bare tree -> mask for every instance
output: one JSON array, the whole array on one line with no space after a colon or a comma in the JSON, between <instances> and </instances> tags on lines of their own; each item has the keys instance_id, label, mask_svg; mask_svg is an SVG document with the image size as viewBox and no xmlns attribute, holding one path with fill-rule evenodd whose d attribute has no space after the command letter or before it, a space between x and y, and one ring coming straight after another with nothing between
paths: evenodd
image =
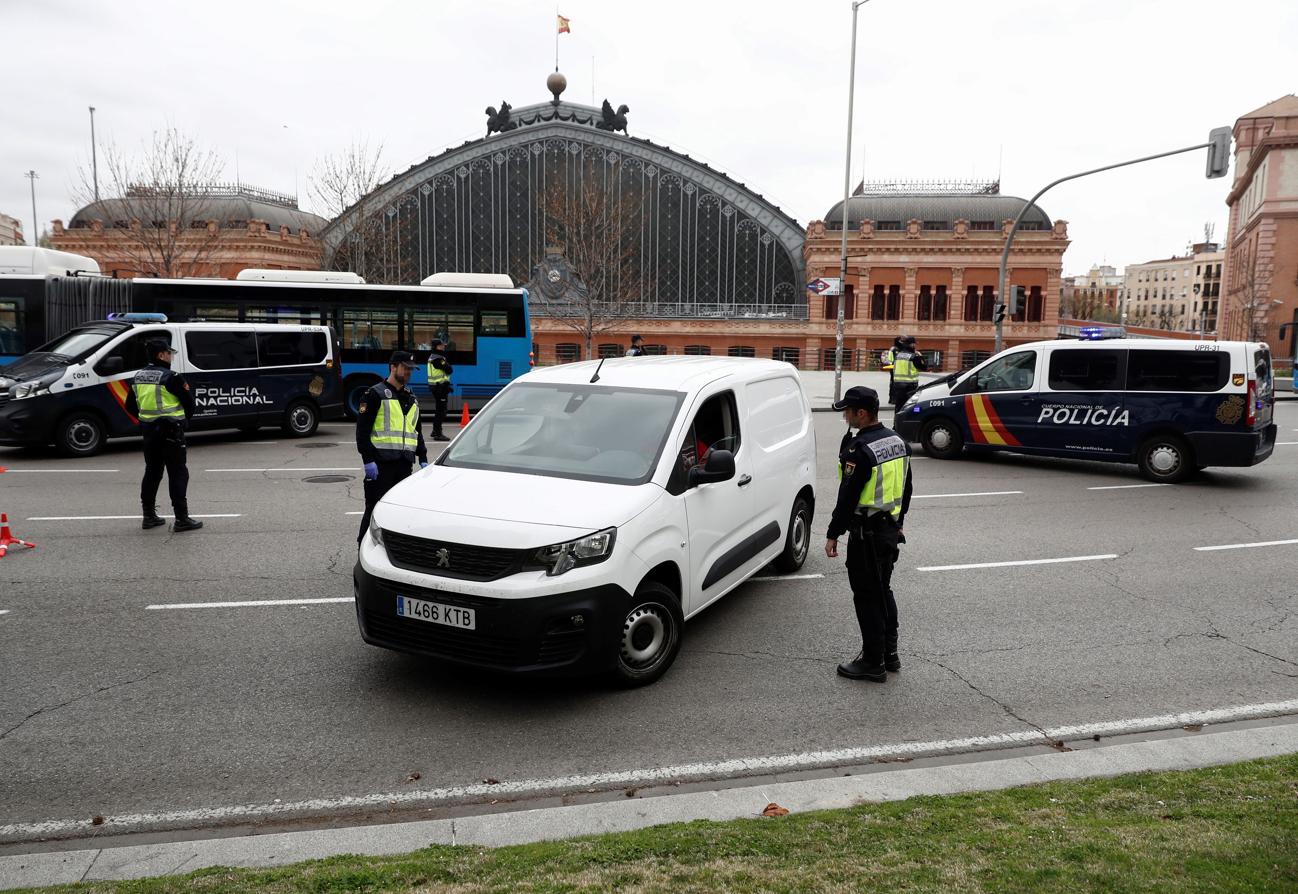
<instances>
[{"instance_id":1,"label":"bare tree","mask_svg":"<svg viewBox=\"0 0 1298 894\"><path fill-rule=\"evenodd\" d=\"M206 271L219 244L219 232L207 224L213 189L225 165L213 150L198 147L194 139L173 128L153 132L151 141L144 144L137 155L128 155L111 142L104 146L101 167L111 194L116 197L100 202L99 211L106 215L105 226L112 229L111 243L119 266L130 266L136 274L168 278L193 276ZM78 198L83 205L92 202L94 193L88 173L82 168Z\"/></svg>"},{"instance_id":2,"label":"bare tree","mask_svg":"<svg viewBox=\"0 0 1298 894\"><path fill-rule=\"evenodd\" d=\"M308 183L308 192L319 214L333 220L349 210L353 216L352 224L342 239L326 245L323 265L326 269L355 271L371 282L404 282L400 272L391 273L391 258L399 256L378 204L372 196L377 187L392 175L382 158L383 147L381 143L371 149L367 140L353 142L340 152L317 160Z\"/></svg>"},{"instance_id":3,"label":"bare tree","mask_svg":"<svg viewBox=\"0 0 1298 894\"><path fill-rule=\"evenodd\" d=\"M586 359L593 358L594 336L613 329L628 316L640 298L641 279L638 267L641 227L641 202L633 193L619 194L600 185L593 176L581 176L566 188L561 182L550 186L540 199L548 248L545 259L537 267L530 292L535 313L555 320L577 333L584 343ZM618 183L618 170L611 170L603 183Z\"/></svg>"}]
</instances>

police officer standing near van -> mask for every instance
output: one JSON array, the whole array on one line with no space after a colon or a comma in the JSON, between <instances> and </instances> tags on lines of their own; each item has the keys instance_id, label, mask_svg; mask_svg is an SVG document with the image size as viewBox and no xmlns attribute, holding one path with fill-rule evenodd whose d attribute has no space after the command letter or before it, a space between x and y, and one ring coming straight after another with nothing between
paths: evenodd
<instances>
[{"instance_id":1,"label":"police officer standing near van","mask_svg":"<svg viewBox=\"0 0 1298 894\"><path fill-rule=\"evenodd\" d=\"M187 419L194 414L195 403L191 387L184 377L169 368L174 352L168 341L159 338L147 340L145 348L149 364L136 373L126 396L125 410L139 420L144 443L145 472L141 484L142 528L147 530L166 524L156 511L156 497L165 469L171 502L175 515L174 532L199 530L204 524L188 516L187 487L189 477L186 461L185 427Z\"/></svg>"},{"instance_id":2,"label":"police officer standing near van","mask_svg":"<svg viewBox=\"0 0 1298 894\"><path fill-rule=\"evenodd\" d=\"M359 405L356 428L356 441L364 466L365 505L357 538L358 544L367 532L374 507L391 488L411 474L413 462L417 459L421 468L427 466L427 451L419 425L419 404L407 386L413 371L419 367L412 354L397 350L390 357L388 378L367 390Z\"/></svg>"},{"instance_id":3,"label":"police officer standing near van","mask_svg":"<svg viewBox=\"0 0 1298 894\"><path fill-rule=\"evenodd\" d=\"M427 363L427 370L430 392L435 401L432 440L437 441L447 441L451 440L442 432L447 412L448 399L450 394L452 366L444 355L445 343L438 338L432 342L432 350Z\"/></svg>"},{"instance_id":4,"label":"police officer standing near van","mask_svg":"<svg viewBox=\"0 0 1298 894\"><path fill-rule=\"evenodd\" d=\"M863 648L856 658L838 665L837 673L852 679L886 682L888 671L899 671L897 610L890 579L899 553L903 522L912 494L909 444L878 421L879 399L874 389L855 385L832 408L843 413L849 428L840 445L839 464L840 488L828 531L825 552L828 558L838 557L838 538L849 533L846 562Z\"/></svg>"},{"instance_id":5,"label":"police officer standing near van","mask_svg":"<svg viewBox=\"0 0 1298 894\"><path fill-rule=\"evenodd\" d=\"M624 356L629 357L643 356L645 354L643 346L643 338L639 334L631 336L631 345Z\"/></svg>"},{"instance_id":6,"label":"police officer standing near van","mask_svg":"<svg viewBox=\"0 0 1298 894\"><path fill-rule=\"evenodd\" d=\"M897 337L893 346L885 358L887 364L891 366L890 401L895 408L899 408L918 389L919 379L919 372L927 370L927 363L923 355L916 350L916 340L914 336L903 335Z\"/></svg>"}]
</instances>

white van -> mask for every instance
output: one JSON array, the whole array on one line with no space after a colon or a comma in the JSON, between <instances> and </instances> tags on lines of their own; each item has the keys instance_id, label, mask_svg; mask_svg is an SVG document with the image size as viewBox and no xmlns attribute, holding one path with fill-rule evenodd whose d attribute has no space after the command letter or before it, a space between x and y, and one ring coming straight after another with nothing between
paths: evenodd
<instances>
[{"instance_id":1,"label":"white van","mask_svg":"<svg viewBox=\"0 0 1298 894\"><path fill-rule=\"evenodd\" d=\"M807 556L814 505L815 441L810 409L795 368L778 361L678 356L583 362L536 370L511 383L480 412L433 465L399 484L377 505L354 571L356 605L361 634L371 645L504 670L609 670L624 686L651 683L665 672L680 651L682 624L773 561L783 573L799 569Z\"/></svg>"},{"instance_id":2,"label":"white van","mask_svg":"<svg viewBox=\"0 0 1298 894\"><path fill-rule=\"evenodd\" d=\"M966 372L956 373L920 388L896 413L895 428L906 440L919 442L928 456L947 460L967 451L1001 451L1137 464L1145 478L1158 483L1177 483L1208 466L1252 466L1271 456L1276 440L1273 375L1269 348L1264 343L1121 339L1040 341L1010 348Z\"/></svg>"}]
</instances>

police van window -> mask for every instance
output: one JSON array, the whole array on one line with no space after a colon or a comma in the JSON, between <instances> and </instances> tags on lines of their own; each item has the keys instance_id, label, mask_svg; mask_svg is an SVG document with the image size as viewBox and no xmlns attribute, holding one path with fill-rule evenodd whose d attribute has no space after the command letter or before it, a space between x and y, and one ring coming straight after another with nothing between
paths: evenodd
<instances>
[{"instance_id":1,"label":"police van window","mask_svg":"<svg viewBox=\"0 0 1298 894\"><path fill-rule=\"evenodd\" d=\"M1049 388L1055 391L1098 391L1121 390L1122 386L1121 368L1123 351L1114 350L1090 349L1057 349L1051 353L1048 376Z\"/></svg>"},{"instance_id":2,"label":"police van window","mask_svg":"<svg viewBox=\"0 0 1298 894\"><path fill-rule=\"evenodd\" d=\"M986 393L1021 391L1031 390L1035 377L1036 351L1024 351L1011 354L991 362L968 377L951 392L955 394Z\"/></svg>"},{"instance_id":3,"label":"police van window","mask_svg":"<svg viewBox=\"0 0 1298 894\"><path fill-rule=\"evenodd\" d=\"M1133 391L1216 392L1226 384L1229 374L1229 353L1222 351L1130 350L1128 360L1127 389Z\"/></svg>"},{"instance_id":4,"label":"police van window","mask_svg":"<svg viewBox=\"0 0 1298 894\"><path fill-rule=\"evenodd\" d=\"M189 362L198 369L211 370L244 369L257 367L256 342L255 332L247 331L216 330L212 331L189 331L185 336Z\"/></svg>"},{"instance_id":5,"label":"police van window","mask_svg":"<svg viewBox=\"0 0 1298 894\"><path fill-rule=\"evenodd\" d=\"M119 342L95 365L94 370L98 375L112 375L107 369L107 361L111 358L118 357L122 359L122 367L116 372L129 372L141 369L149 364L146 352L146 342L159 338L170 341L169 333L162 331L153 330L133 333Z\"/></svg>"},{"instance_id":6,"label":"police van window","mask_svg":"<svg viewBox=\"0 0 1298 894\"><path fill-rule=\"evenodd\" d=\"M257 332L257 346L259 365L263 367L317 364L322 363L327 357L327 338L323 332L314 331L296 332Z\"/></svg>"}]
</instances>

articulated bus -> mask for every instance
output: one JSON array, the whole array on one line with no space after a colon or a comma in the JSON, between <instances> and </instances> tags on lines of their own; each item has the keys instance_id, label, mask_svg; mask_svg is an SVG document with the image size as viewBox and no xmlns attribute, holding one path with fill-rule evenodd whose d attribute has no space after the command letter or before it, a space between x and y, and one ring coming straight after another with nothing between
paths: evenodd
<instances>
[{"instance_id":1,"label":"articulated bus","mask_svg":"<svg viewBox=\"0 0 1298 894\"><path fill-rule=\"evenodd\" d=\"M74 326L121 312L157 312L173 322L264 323L331 326L339 339L345 406L353 414L364 391L387 375L387 361L393 350L409 350L423 363L435 338L447 343L446 356L453 366L452 410L464 402L476 409L532 365L532 342L526 290L515 286L506 274L438 273L411 287L371 285L352 274L317 271L244 270L237 280L191 279L147 279L115 280L92 275L50 275L39 272L0 275L0 368L62 335ZM426 368L420 367L410 385L417 395L428 393Z\"/></svg>"}]
</instances>

